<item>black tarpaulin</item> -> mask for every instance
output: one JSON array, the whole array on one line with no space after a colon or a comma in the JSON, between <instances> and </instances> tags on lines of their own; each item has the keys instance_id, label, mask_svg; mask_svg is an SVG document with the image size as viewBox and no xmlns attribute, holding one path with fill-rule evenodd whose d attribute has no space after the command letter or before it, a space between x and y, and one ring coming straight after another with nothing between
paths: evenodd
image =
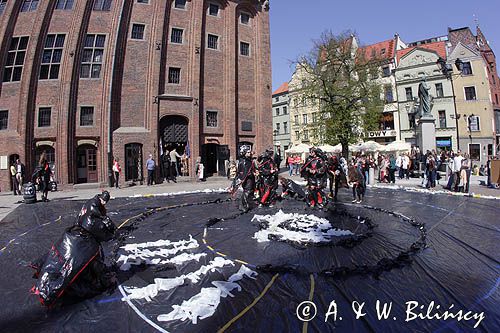
<instances>
[{"instance_id":1,"label":"black tarpaulin","mask_svg":"<svg viewBox=\"0 0 500 333\"><path fill-rule=\"evenodd\" d=\"M309 332L339 331L344 332L399 332L403 331L436 332L472 331L476 320L413 320L406 323L406 302L413 301L426 306L433 301L441 307L442 312L452 305L455 312L461 309L476 313L485 312L477 331L500 332L499 257L499 205L496 201L373 189L366 194L365 206L338 203L326 211L304 209L304 203L288 199L271 208L258 208L241 215L226 194L197 194L172 197L113 199L106 207L116 225L122 224L123 239L103 245L110 264L123 256L132 255L134 250L127 251L123 246L168 240L164 245L144 247L135 254L144 255L145 249L155 252L147 265L141 257L125 271L117 271L121 286L109 295L105 294L48 311L28 292L34 282L31 269L24 265L47 250L74 221L83 202L64 200L20 206L0 223L0 263L1 267L0 330L7 332L35 331L48 332L110 331L129 332L214 332L222 328L237 332L295 332L304 330L304 323L296 317L297 306L311 297L317 308L317 316L306 325ZM274 215L281 209L285 213L312 214L330 221L333 227L351 232L360 237L354 242L334 240L318 244L271 240L261 243L252 237L265 226L253 219L255 215ZM221 297L212 315L193 324L191 319L166 321L158 320L172 313L176 306L204 299L197 296L213 294L216 282L228 287L232 296ZM159 291L155 297L122 300L128 289L142 288L155 284L156 279L165 279L177 287ZM386 303L393 302L389 320L378 320L375 308L376 300ZM232 285L227 283L243 266L256 272L257 276L244 276ZM366 315L357 319L351 308L353 301L364 302ZM337 305L339 319L325 321L325 315L332 301ZM232 263L194 276L215 260L224 260ZM346 190L341 193L340 202L351 202ZM198 260L182 261L191 256L199 255ZM189 248L191 239L199 245ZM171 251L161 257L158 251ZM177 256L178 264L169 262ZM373 223L371 228L361 221ZM415 244L422 246L411 251Z\"/></svg>"}]
</instances>

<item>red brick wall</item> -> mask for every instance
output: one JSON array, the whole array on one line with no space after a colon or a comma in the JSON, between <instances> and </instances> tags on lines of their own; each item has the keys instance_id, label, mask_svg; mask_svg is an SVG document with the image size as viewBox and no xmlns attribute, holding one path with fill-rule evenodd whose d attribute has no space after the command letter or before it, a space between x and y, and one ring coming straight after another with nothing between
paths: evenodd
<instances>
[{"instance_id":1,"label":"red brick wall","mask_svg":"<svg viewBox=\"0 0 500 333\"><path fill-rule=\"evenodd\" d=\"M186 10L172 9L172 0L150 0L148 4L139 4L131 0L114 1L110 12L92 11L92 2L76 1L72 10L54 10L55 1L40 1L37 11L19 14L20 1L9 1L6 10L0 18L1 55L0 61L4 61L12 36L30 35L21 83L0 83L0 109L9 111L8 130L0 131L0 141L7 143L0 146L0 155L20 154L22 161L33 161L36 141L55 141L57 180L63 184L76 182L76 147L78 140L91 139L97 142L99 181L106 182L108 169L108 134L109 114L113 112L112 154L124 162L125 144L135 142L143 144L144 158L149 152L158 154L158 121L165 115L182 115L189 119L189 137L193 160L200 154L200 144L216 141L230 146L232 156L236 156L237 141L254 141L256 150L261 150L272 144L270 45L269 40L269 13L260 7L259 1L230 0L218 2L221 6L220 17L207 17L206 12L209 1L195 0L188 1ZM78 79L84 39L87 33L107 35L100 79ZM38 81L38 74L46 33L65 33L66 37L58 80ZM94 106L94 126L87 128L80 127L80 106ZM38 128L38 109L44 106L52 107L51 124L50 128ZM181 85L166 84L169 66L181 67ZM133 23L145 24L145 38L141 41L131 40L130 36ZM205 128L205 110L219 111L217 128ZM170 44L171 27L184 28L183 45ZM206 50L206 33L219 34L219 50ZM239 40L249 42L251 46L251 57L239 56ZM0 170L0 190L9 190L9 170ZM238 23L240 10L252 14L251 25L247 27ZM239 132L241 120L253 122L253 132ZM130 127L140 127L140 134L126 129ZM155 97L159 94L163 95L155 105ZM170 95L185 96L179 99ZM123 49L117 49L117 45L123 45Z\"/></svg>"}]
</instances>

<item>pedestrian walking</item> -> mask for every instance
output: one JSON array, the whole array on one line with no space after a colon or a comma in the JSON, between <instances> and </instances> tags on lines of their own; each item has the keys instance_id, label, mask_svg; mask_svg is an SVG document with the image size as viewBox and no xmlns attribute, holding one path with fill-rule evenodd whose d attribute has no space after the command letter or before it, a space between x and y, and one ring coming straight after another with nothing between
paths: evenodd
<instances>
[{"instance_id":1,"label":"pedestrian walking","mask_svg":"<svg viewBox=\"0 0 500 333\"><path fill-rule=\"evenodd\" d=\"M40 158L39 164L41 169L40 174L39 172L40 182L40 189L42 193L42 201L45 202L49 201L48 198L49 186L51 174L51 169L46 157L46 153L44 152L43 152Z\"/></svg>"},{"instance_id":2,"label":"pedestrian walking","mask_svg":"<svg viewBox=\"0 0 500 333\"><path fill-rule=\"evenodd\" d=\"M149 157L147 161L146 162L146 167L148 174L147 184L148 186L153 185L154 170L155 170L156 165L152 155L153 154L149 154Z\"/></svg>"},{"instance_id":3,"label":"pedestrian walking","mask_svg":"<svg viewBox=\"0 0 500 333\"><path fill-rule=\"evenodd\" d=\"M25 167L23 163L21 163L20 159L17 159L16 162L16 178L18 185L18 189L19 193L22 193L22 188L24 183L25 175Z\"/></svg>"}]
</instances>

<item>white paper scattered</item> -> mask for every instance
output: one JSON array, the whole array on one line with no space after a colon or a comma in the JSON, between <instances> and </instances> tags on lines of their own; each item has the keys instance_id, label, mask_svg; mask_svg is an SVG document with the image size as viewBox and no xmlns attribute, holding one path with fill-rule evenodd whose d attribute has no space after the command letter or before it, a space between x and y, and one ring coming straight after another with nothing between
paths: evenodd
<instances>
[{"instance_id":1,"label":"white paper scattered","mask_svg":"<svg viewBox=\"0 0 500 333\"><path fill-rule=\"evenodd\" d=\"M335 237L352 235L352 231L333 228L330 222L326 219L318 217L314 215L310 215L294 213L287 214L280 210L275 215L255 215L251 221L264 222L268 222L268 228L260 230L254 234L254 238L259 242L268 242L270 235L276 236L283 240L288 240L296 242L311 242L315 243L328 241ZM291 222L290 227L303 229L305 231L294 231L286 229L279 225L285 222Z\"/></svg>"},{"instance_id":2,"label":"white paper scattered","mask_svg":"<svg viewBox=\"0 0 500 333\"><path fill-rule=\"evenodd\" d=\"M196 271L173 278L158 278L154 280L154 283L142 288L130 287L124 287L124 289L128 295L121 300L130 299L145 299L148 301L157 296L160 291L166 291L182 285L188 280L195 285L201 278L203 276L210 272L212 272L219 268L226 266L234 266L233 261L225 259L221 257L215 257L208 265L202 266Z\"/></svg>"},{"instance_id":3,"label":"white paper scattered","mask_svg":"<svg viewBox=\"0 0 500 333\"><path fill-rule=\"evenodd\" d=\"M258 274L245 266L241 266L238 272L234 274L226 281L213 281L212 283L215 287L204 288L196 295L187 300L183 301L180 305L173 305L173 311L167 314L158 315L157 320L162 322L167 321L180 320L184 321L188 319L194 324L197 324L198 319L202 320L211 316L214 314L222 298L229 296L234 298L234 296L231 292L236 289L241 292L241 286L236 283L245 277L252 278Z\"/></svg>"},{"instance_id":4,"label":"white paper scattered","mask_svg":"<svg viewBox=\"0 0 500 333\"><path fill-rule=\"evenodd\" d=\"M174 256L180 252L188 250L199 248L199 242L190 235L190 239L173 242L169 240L161 240L154 242L131 244L130 243L120 248L125 252L125 254L121 254L116 263L122 263L120 269L126 271L130 269L131 265L139 265L143 263L150 265L172 264L177 265L194 260L199 261L201 257L206 256L206 253L192 254L185 252L179 255Z\"/></svg>"}]
</instances>

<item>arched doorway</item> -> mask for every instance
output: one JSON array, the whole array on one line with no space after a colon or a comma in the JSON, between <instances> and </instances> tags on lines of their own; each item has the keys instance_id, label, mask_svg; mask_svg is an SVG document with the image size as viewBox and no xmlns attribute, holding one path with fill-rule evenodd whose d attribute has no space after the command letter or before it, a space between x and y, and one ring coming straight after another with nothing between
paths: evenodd
<instances>
[{"instance_id":1,"label":"arched doorway","mask_svg":"<svg viewBox=\"0 0 500 333\"><path fill-rule=\"evenodd\" d=\"M142 168L143 162L143 154L142 149L143 145L139 143L130 143L125 145L125 180L138 181L143 181L143 172Z\"/></svg>"},{"instance_id":2,"label":"arched doorway","mask_svg":"<svg viewBox=\"0 0 500 333\"><path fill-rule=\"evenodd\" d=\"M170 151L171 149L176 148L178 153L182 155L184 153L188 140L188 119L182 116L166 116L161 119L160 124L160 140L164 150L167 149Z\"/></svg>"},{"instance_id":3,"label":"arched doorway","mask_svg":"<svg viewBox=\"0 0 500 333\"><path fill-rule=\"evenodd\" d=\"M76 152L77 160L77 183L95 183L98 181L97 162L97 150L95 146L89 144L79 145Z\"/></svg>"}]
</instances>

